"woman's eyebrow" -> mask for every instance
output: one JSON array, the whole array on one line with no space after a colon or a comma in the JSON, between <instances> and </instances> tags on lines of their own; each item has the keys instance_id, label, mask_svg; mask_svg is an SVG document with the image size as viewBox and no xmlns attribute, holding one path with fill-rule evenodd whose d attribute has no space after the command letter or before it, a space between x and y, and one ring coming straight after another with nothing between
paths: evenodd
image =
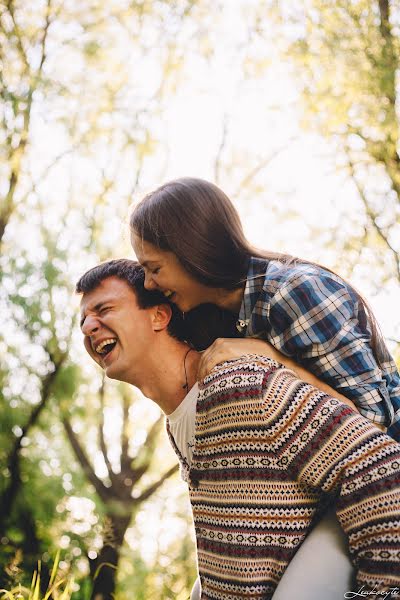
<instances>
[{"instance_id":1,"label":"woman's eyebrow","mask_svg":"<svg viewBox=\"0 0 400 600\"><path fill-rule=\"evenodd\" d=\"M159 261L154 259L151 259L143 261L140 263L143 267L147 267L151 265L151 264L158 263Z\"/></svg>"}]
</instances>

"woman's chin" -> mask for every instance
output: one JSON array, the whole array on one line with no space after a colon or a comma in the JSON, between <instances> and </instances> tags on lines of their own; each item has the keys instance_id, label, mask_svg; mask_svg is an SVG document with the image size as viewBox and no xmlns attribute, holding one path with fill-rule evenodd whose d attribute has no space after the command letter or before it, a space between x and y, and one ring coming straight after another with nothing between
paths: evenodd
<instances>
[{"instance_id":1,"label":"woman's chin","mask_svg":"<svg viewBox=\"0 0 400 600\"><path fill-rule=\"evenodd\" d=\"M179 300L178 302L174 302L175 304L181 312L186 313L187 313L198 306L200 304L193 302L189 302L181 301Z\"/></svg>"},{"instance_id":2,"label":"woman's chin","mask_svg":"<svg viewBox=\"0 0 400 600\"><path fill-rule=\"evenodd\" d=\"M178 309L182 312L187 312L190 310L189 305L188 303L183 300L179 297L175 297L177 298L173 298L172 301Z\"/></svg>"},{"instance_id":3,"label":"woman's chin","mask_svg":"<svg viewBox=\"0 0 400 600\"><path fill-rule=\"evenodd\" d=\"M174 301L175 306L182 312L188 312L189 309L187 307L185 303L180 302L176 302Z\"/></svg>"}]
</instances>

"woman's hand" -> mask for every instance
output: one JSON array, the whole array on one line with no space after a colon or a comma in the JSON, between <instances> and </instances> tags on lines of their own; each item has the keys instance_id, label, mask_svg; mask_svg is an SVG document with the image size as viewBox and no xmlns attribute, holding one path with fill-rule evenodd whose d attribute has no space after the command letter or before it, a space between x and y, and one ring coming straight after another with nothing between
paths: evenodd
<instances>
[{"instance_id":1,"label":"woman's hand","mask_svg":"<svg viewBox=\"0 0 400 600\"><path fill-rule=\"evenodd\" d=\"M260 354L281 362L282 355L270 344L264 340L252 338L218 338L212 345L203 352L199 365L198 372L198 379L201 380L209 374L216 365L227 360L238 358L246 354Z\"/></svg>"}]
</instances>

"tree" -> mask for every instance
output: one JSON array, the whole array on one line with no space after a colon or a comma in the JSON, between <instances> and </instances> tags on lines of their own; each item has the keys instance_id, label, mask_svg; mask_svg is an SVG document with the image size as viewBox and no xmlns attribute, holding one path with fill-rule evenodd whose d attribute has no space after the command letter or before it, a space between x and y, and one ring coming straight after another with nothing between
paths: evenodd
<instances>
[{"instance_id":1,"label":"tree","mask_svg":"<svg viewBox=\"0 0 400 600\"><path fill-rule=\"evenodd\" d=\"M294 65L294 74L300 84L304 109L304 122L306 127L316 130L336 145L338 168L353 184L360 211L354 223L352 239L342 241L343 246L353 258L353 264L365 261L371 270L371 259L383 274L375 289L382 283L400 282L399 242L400 188L399 125L396 82L399 66L399 51L398 6L389 0L321 2L317 0L308 0L297 4L277 4L280 26L279 30L285 55ZM340 232L336 232L337 240L341 239Z\"/></svg>"},{"instance_id":2,"label":"tree","mask_svg":"<svg viewBox=\"0 0 400 600\"><path fill-rule=\"evenodd\" d=\"M2 294L1 301L4 317L9 319L10 326L3 329L4 340L22 336L24 347L33 351L33 356L21 355L18 346L8 342L5 348L2 387L0 391L0 400L4 414L3 420L10 425L2 432L1 449L5 466L3 483L0 489L0 535L3 540L9 540L12 548L21 547L28 560L34 563L41 546L32 505L26 503L25 485L29 484L24 473L22 452L49 403L62 393L68 393L74 385L73 370L67 360L70 338L72 313L63 312L61 317L57 310L57 296L65 284L63 273L55 268L53 264L66 259L64 254L57 249L55 240L44 233L44 252L39 263L34 264L26 256L9 254L6 268L3 272L3 282L8 294ZM34 348L41 347L42 361L35 355ZM17 544L20 537L16 532L19 528L23 532L22 544ZM42 585L47 585L46 578L43 577ZM15 526L19 522L20 528Z\"/></svg>"},{"instance_id":3,"label":"tree","mask_svg":"<svg viewBox=\"0 0 400 600\"><path fill-rule=\"evenodd\" d=\"M128 7L122 0L62 3L58 0L43 0L29 8L22 0L0 1L0 118L1 161L0 210L0 270L2 281L0 308L4 322L1 333L0 402L2 408L0 450L4 468L0 487L1 517L1 568L18 549L23 549L22 562L28 577L38 558L43 558L43 570L56 542L48 531L62 532L64 514L57 511L66 494L61 469L50 466L43 456L43 437L49 445L46 454L60 454L49 462L64 464L70 455L66 444L61 450L59 438L52 440L50 429L55 428L55 405L75 395L81 376L80 365L74 362L75 305L71 300L75 280L86 268L127 244L120 234L130 199L160 142L154 131L159 128L164 98L174 86L183 52L176 40L193 4L188 0L176 2L134 2ZM114 473L110 491L96 478L115 541L112 549L107 543L92 566L92 576L100 564L111 561L116 567L125 532L139 501L128 494L146 473L149 465L143 450L139 457L143 470L133 472L126 446L122 447L122 473L132 476L132 487L123 485ZM173 467L166 473L154 472L154 479L141 490L141 501L152 494L177 467ZM115 584L115 572L101 567L94 588ZM160 61L150 86L136 72ZM66 416L64 423L75 451L81 448L82 465L84 453ZM84 485L72 468L75 494L85 496ZM77 551L90 545L89 534L70 549ZM74 169L79 162L89 168L85 175L80 167L76 177ZM123 506L122 517L114 506ZM68 552L70 564L75 554ZM90 473L89 462L84 471Z\"/></svg>"},{"instance_id":4,"label":"tree","mask_svg":"<svg viewBox=\"0 0 400 600\"><path fill-rule=\"evenodd\" d=\"M63 423L67 435L76 456L88 480L93 486L104 508L104 523L102 547L96 559L90 559L90 571L93 582L91 597L94 600L111 600L115 590L116 582L115 578L119 565L122 547L127 529L140 506L158 490L165 480L178 471L178 465L174 464L161 474L154 474L151 483L144 486L140 483L151 468L163 418L159 417L148 431L145 441L132 454L130 448L131 428L129 420L129 413L133 398L126 385L120 385L123 415L120 436L120 444L119 471L114 470L109 458L104 431L104 407L105 385L103 380L99 393L101 419L98 425L98 437L101 454L107 469L107 480L103 481L96 473L93 465L88 457L88 453L76 434L68 417L64 416Z\"/></svg>"},{"instance_id":5,"label":"tree","mask_svg":"<svg viewBox=\"0 0 400 600\"><path fill-rule=\"evenodd\" d=\"M1 173L7 183L0 192L0 248L7 225L18 201L18 185L21 178L24 160L29 140L32 110L34 96L43 86L43 76L47 55L48 32L53 17L52 0L43 1L35 6L35 26L29 22L31 15L26 19L20 5L12 0L8 0L0 2L0 93L1 103L0 107Z\"/></svg>"}]
</instances>

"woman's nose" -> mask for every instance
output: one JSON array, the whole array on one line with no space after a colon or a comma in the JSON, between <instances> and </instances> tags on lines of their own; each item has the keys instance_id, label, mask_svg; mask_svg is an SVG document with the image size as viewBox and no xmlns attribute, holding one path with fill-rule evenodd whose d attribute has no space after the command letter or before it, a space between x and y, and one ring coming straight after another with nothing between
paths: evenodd
<instances>
[{"instance_id":1,"label":"woman's nose","mask_svg":"<svg viewBox=\"0 0 400 600\"><path fill-rule=\"evenodd\" d=\"M145 289L150 290L152 290L157 289L157 285L154 281L151 275L146 274L145 277L144 285Z\"/></svg>"}]
</instances>

